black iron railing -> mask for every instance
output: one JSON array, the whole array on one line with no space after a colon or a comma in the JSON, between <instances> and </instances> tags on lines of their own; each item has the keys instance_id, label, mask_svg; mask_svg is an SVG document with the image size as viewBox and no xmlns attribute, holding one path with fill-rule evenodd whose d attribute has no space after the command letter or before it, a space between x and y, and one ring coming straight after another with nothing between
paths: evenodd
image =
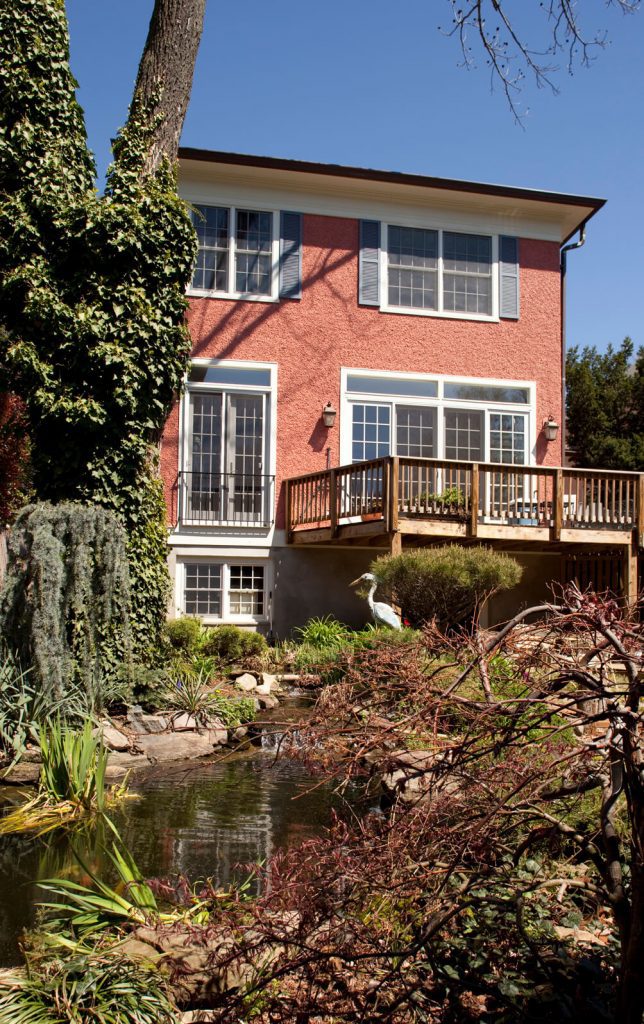
<instances>
[{"instance_id":1,"label":"black iron railing","mask_svg":"<svg viewBox=\"0 0 644 1024\"><path fill-rule=\"evenodd\" d=\"M272 525L273 515L274 476L270 475L225 473L181 472L179 476L179 521L181 525L215 525L265 527Z\"/></svg>"}]
</instances>

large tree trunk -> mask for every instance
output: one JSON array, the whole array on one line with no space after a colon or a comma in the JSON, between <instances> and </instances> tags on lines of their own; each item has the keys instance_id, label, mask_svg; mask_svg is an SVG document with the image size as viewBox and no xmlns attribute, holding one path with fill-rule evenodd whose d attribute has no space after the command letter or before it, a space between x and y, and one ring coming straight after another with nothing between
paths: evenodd
<instances>
[{"instance_id":1,"label":"large tree trunk","mask_svg":"<svg viewBox=\"0 0 644 1024\"><path fill-rule=\"evenodd\" d=\"M206 0L156 0L144 49L139 66L132 104L133 113L143 104L152 104L153 111L158 117L158 124L153 135L144 172L154 174L164 156L175 161L181 133L190 96L197 53L203 27Z\"/></svg>"}]
</instances>

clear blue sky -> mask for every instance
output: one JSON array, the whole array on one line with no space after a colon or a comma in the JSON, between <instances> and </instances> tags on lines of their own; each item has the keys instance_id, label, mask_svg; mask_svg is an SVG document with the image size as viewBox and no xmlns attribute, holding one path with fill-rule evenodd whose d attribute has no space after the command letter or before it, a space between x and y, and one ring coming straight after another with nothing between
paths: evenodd
<instances>
[{"instance_id":1,"label":"clear blue sky","mask_svg":"<svg viewBox=\"0 0 644 1024\"><path fill-rule=\"evenodd\" d=\"M322 5L293 0L210 0L182 144L198 147L347 164L564 191L607 198L607 205L590 224L586 247L569 257L568 342L572 345L619 343L628 333L638 345L644 344L644 115L644 9L630 17L598 0L579 0L587 29L606 28L609 42L589 69L579 68L571 78L564 70L555 75L559 96L526 82L519 99L525 114L522 127L517 126L498 87L490 92L490 77L481 57L477 70L463 70L457 42L438 31L450 22L448 0L327 0ZM110 158L110 140L125 118L153 4L152 0L67 1L71 38L72 68L79 82L79 100L85 109L89 138L102 178ZM520 11L527 34L537 47L544 40L538 0L505 0L509 12Z\"/></svg>"}]
</instances>

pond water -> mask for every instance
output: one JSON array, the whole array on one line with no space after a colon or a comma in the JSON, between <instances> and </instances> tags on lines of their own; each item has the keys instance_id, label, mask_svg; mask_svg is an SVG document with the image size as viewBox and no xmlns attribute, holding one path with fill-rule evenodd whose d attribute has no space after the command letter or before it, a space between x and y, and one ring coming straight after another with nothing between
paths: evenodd
<instances>
[{"instance_id":1,"label":"pond water","mask_svg":"<svg viewBox=\"0 0 644 1024\"><path fill-rule=\"evenodd\" d=\"M285 758L276 759L269 736L264 747L236 753L218 763L190 762L173 763L141 772L131 779L130 790L136 798L126 800L112 818L145 878L181 873L194 882L209 876L219 886L248 877L247 865L267 859L276 850L294 846L327 828L334 808L341 806L328 784L318 785L303 765ZM18 943L22 930L35 922L35 904L46 898L36 880L65 876L88 882L72 852L70 839L62 836L52 839L33 840L22 836L0 837L0 967L20 962ZM104 878L110 875L102 845L111 837L97 834L79 850L85 863Z\"/></svg>"}]
</instances>

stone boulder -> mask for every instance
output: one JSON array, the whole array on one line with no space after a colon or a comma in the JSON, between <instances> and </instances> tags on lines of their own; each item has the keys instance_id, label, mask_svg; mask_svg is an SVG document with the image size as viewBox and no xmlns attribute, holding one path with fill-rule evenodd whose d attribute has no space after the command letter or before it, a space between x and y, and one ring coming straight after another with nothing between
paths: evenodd
<instances>
[{"instance_id":1,"label":"stone boulder","mask_svg":"<svg viewBox=\"0 0 644 1024\"><path fill-rule=\"evenodd\" d=\"M138 744L150 762L154 763L199 758L213 753L213 744L207 734L191 732L182 734L172 733L161 735L146 735L139 737Z\"/></svg>"},{"instance_id":2,"label":"stone boulder","mask_svg":"<svg viewBox=\"0 0 644 1024\"><path fill-rule=\"evenodd\" d=\"M198 729L198 723L196 717L184 712L176 715L172 718L171 723L173 731L177 732L182 731L194 731Z\"/></svg>"},{"instance_id":3,"label":"stone boulder","mask_svg":"<svg viewBox=\"0 0 644 1024\"><path fill-rule=\"evenodd\" d=\"M95 731L94 729L94 735L100 734L104 745L108 750L121 752L129 750L131 744L129 738L112 724L110 721L103 721Z\"/></svg>"},{"instance_id":4,"label":"stone boulder","mask_svg":"<svg viewBox=\"0 0 644 1024\"><path fill-rule=\"evenodd\" d=\"M440 749L427 750L397 751L389 756L390 768L382 777L381 782L382 793L386 800L392 801L397 799L407 803L426 803L439 791L444 792L458 788L457 784L448 780L440 769L446 757Z\"/></svg>"},{"instance_id":5,"label":"stone boulder","mask_svg":"<svg viewBox=\"0 0 644 1024\"><path fill-rule=\"evenodd\" d=\"M261 709L266 710L270 710L279 706L279 701L277 697L271 695L260 694L257 698ZM254 695L259 691L254 691Z\"/></svg>"},{"instance_id":6,"label":"stone boulder","mask_svg":"<svg viewBox=\"0 0 644 1024\"><path fill-rule=\"evenodd\" d=\"M159 734L167 731L170 723L170 719L168 715L154 714L148 714L144 712L141 707L137 705L130 708L127 717L128 723L135 733L140 734Z\"/></svg>"},{"instance_id":7,"label":"stone boulder","mask_svg":"<svg viewBox=\"0 0 644 1024\"><path fill-rule=\"evenodd\" d=\"M255 691L257 688L257 680L254 675L246 672L237 678L235 682L235 687L239 690L245 692Z\"/></svg>"},{"instance_id":8,"label":"stone boulder","mask_svg":"<svg viewBox=\"0 0 644 1024\"><path fill-rule=\"evenodd\" d=\"M261 672L261 687L265 687L269 688L265 691L269 693L279 689L279 683L276 675L266 672Z\"/></svg>"}]
</instances>

